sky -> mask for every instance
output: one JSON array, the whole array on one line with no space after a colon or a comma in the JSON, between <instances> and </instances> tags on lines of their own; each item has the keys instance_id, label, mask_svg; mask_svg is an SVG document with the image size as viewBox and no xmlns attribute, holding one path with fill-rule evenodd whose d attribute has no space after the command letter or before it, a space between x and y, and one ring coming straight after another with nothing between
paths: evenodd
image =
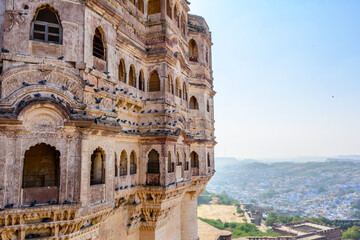
<instances>
[{"instance_id":1,"label":"sky","mask_svg":"<svg viewBox=\"0 0 360 240\"><path fill-rule=\"evenodd\" d=\"M205 17L211 29L214 45L212 49L215 92L215 123L217 143L214 154L218 157L228 157L260 159L289 158L308 156L360 155L360 0L199 0L191 0L191 13Z\"/></svg>"}]
</instances>

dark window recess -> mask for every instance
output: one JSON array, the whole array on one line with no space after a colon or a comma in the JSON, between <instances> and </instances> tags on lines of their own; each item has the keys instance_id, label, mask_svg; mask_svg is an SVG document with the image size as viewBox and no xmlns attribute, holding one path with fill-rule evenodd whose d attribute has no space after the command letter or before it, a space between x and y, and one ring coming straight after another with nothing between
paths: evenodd
<instances>
[{"instance_id":1,"label":"dark window recess","mask_svg":"<svg viewBox=\"0 0 360 240\"><path fill-rule=\"evenodd\" d=\"M154 163L149 163L148 166L148 173L159 173L159 163L156 163L152 162Z\"/></svg>"},{"instance_id":2,"label":"dark window recess","mask_svg":"<svg viewBox=\"0 0 360 240\"><path fill-rule=\"evenodd\" d=\"M44 9L39 10L35 19L32 23L31 39L34 40L46 42L51 43L61 44L62 42L62 28L59 20L57 14L48 8L44 8Z\"/></svg>"},{"instance_id":3,"label":"dark window recess","mask_svg":"<svg viewBox=\"0 0 360 240\"><path fill-rule=\"evenodd\" d=\"M93 41L93 54L94 56L103 60L105 60L105 50L104 48L102 35L99 30L100 29L96 29Z\"/></svg>"},{"instance_id":4,"label":"dark window recess","mask_svg":"<svg viewBox=\"0 0 360 240\"><path fill-rule=\"evenodd\" d=\"M60 152L55 149L55 148L45 144L46 143L42 143L32 147L28 150L25 153L24 165L23 170L23 188L44 187L59 186L60 171L60 167L59 163L60 159Z\"/></svg>"},{"instance_id":5,"label":"dark window recess","mask_svg":"<svg viewBox=\"0 0 360 240\"><path fill-rule=\"evenodd\" d=\"M152 149L148 155L148 173L160 173L160 169L159 154L156 150Z\"/></svg>"}]
</instances>

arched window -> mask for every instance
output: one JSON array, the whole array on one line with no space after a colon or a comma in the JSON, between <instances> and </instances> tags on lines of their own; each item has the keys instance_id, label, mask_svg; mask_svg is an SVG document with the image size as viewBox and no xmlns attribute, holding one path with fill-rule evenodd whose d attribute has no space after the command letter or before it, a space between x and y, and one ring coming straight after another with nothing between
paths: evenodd
<instances>
[{"instance_id":1,"label":"arched window","mask_svg":"<svg viewBox=\"0 0 360 240\"><path fill-rule=\"evenodd\" d=\"M194 61L197 62L198 60L198 47L196 41L193 39L192 38L189 42L189 59L190 61Z\"/></svg>"},{"instance_id":2,"label":"arched window","mask_svg":"<svg viewBox=\"0 0 360 240\"><path fill-rule=\"evenodd\" d=\"M208 98L207 101L207 112L210 112L210 103Z\"/></svg>"},{"instance_id":3,"label":"arched window","mask_svg":"<svg viewBox=\"0 0 360 240\"><path fill-rule=\"evenodd\" d=\"M124 149L121 153L120 160L120 176L126 176L127 174L127 154L125 150Z\"/></svg>"},{"instance_id":4,"label":"arched window","mask_svg":"<svg viewBox=\"0 0 360 240\"><path fill-rule=\"evenodd\" d=\"M130 174L133 175L137 173L137 162L136 155L135 151L132 151L130 157Z\"/></svg>"},{"instance_id":5,"label":"arched window","mask_svg":"<svg viewBox=\"0 0 360 240\"><path fill-rule=\"evenodd\" d=\"M60 23L60 20L57 14L48 6L47 6L37 11L36 15L32 23L31 38L33 40L34 40L51 43L61 44L62 42L62 27Z\"/></svg>"},{"instance_id":6,"label":"arched window","mask_svg":"<svg viewBox=\"0 0 360 240\"><path fill-rule=\"evenodd\" d=\"M198 168L199 166L199 158L197 153L193 151L190 155L191 159L191 167L194 168Z\"/></svg>"},{"instance_id":7,"label":"arched window","mask_svg":"<svg viewBox=\"0 0 360 240\"><path fill-rule=\"evenodd\" d=\"M198 102L196 98L193 96L190 98L189 108L194 110L198 110L199 108Z\"/></svg>"},{"instance_id":8,"label":"arched window","mask_svg":"<svg viewBox=\"0 0 360 240\"><path fill-rule=\"evenodd\" d=\"M42 143L34 146L25 152L25 155L23 171L23 179L22 186L23 188L44 187L59 186L60 170L60 163L59 165L60 157L60 152L53 147L44 143Z\"/></svg>"},{"instance_id":9,"label":"arched window","mask_svg":"<svg viewBox=\"0 0 360 240\"><path fill-rule=\"evenodd\" d=\"M169 150L168 155L168 170L169 174L170 172L174 172L174 170L172 160L171 153Z\"/></svg>"},{"instance_id":10,"label":"arched window","mask_svg":"<svg viewBox=\"0 0 360 240\"><path fill-rule=\"evenodd\" d=\"M183 36L186 36L187 29L186 24L186 18L184 14L185 13L182 13L181 18L181 27Z\"/></svg>"},{"instance_id":11,"label":"arched window","mask_svg":"<svg viewBox=\"0 0 360 240\"><path fill-rule=\"evenodd\" d=\"M172 17L172 10L170 2L170 0L168 0L166 1L167 9L167 14L171 19Z\"/></svg>"},{"instance_id":12,"label":"arched window","mask_svg":"<svg viewBox=\"0 0 360 240\"><path fill-rule=\"evenodd\" d=\"M181 93L181 87L179 78L176 78L175 89L175 93L177 97L181 98L182 94Z\"/></svg>"},{"instance_id":13,"label":"arched window","mask_svg":"<svg viewBox=\"0 0 360 240\"><path fill-rule=\"evenodd\" d=\"M159 153L155 150L154 149L150 151L148 155L148 173L160 173L159 155Z\"/></svg>"},{"instance_id":14,"label":"arched window","mask_svg":"<svg viewBox=\"0 0 360 240\"><path fill-rule=\"evenodd\" d=\"M105 182L105 155L103 150L100 147L96 149L91 156L91 166L90 179L90 183L91 185L104 184Z\"/></svg>"},{"instance_id":15,"label":"arched window","mask_svg":"<svg viewBox=\"0 0 360 240\"><path fill-rule=\"evenodd\" d=\"M210 153L208 153L207 156L207 164L209 168L211 165L210 157Z\"/></svg>"},{"instance_id":16,"label":"arched window","mask_svg":"<svg viewBox=\"0 0 360 240\"><path fill-rule=\"evenodd\" d=\"M150 92L155 92L160 91L160 79L157 71L155 70L150 74L148 90Z\"/></svg>"},{"instance_id":17,"label":"arched window","mask_svg":"<svg viewBox=\"0 0 360 240\"><path fill-rule=\"evenodd\" d=\"M138 0L138 7L137 5L138 10L142 13L144 13L144 0Z\"/></svg>"},{"instance_id":18,"label":"arched window","mask_svg":"<svg viewBox=\"0 0 360 240\"><path fill-rule=\"evenodd\" d=\"M187 171L189 170L189 162L187 160L187 156L185 152L184 153L184 163L185 165L184 170Z\"/></svg>"},{"instance_id":19,"label":"arched window","mask_svg":"<svg viewBox=\"0 0 360 240\"><path fill-rule=\"evenodd\" d=\"M126 83L126 72L124 59L121 59L119 65L118 71L119 79L120 82Z\"/></svg>"},{"instance_id":20,"label":"arched window","mask_svg":"<svg viewBox=\"0 0 360 240\"><path fill-rule=\"evenodd\" d=\"M183 82L183 98L186 102L187 100L187 90L185 82Z\"/></svg>"},{"instance_id":21,"label":"arched window","mask_svg":"<svg viewBox=\"0 0 360 240\"><path fill-rule=\"evenodd\" d=\"M100 30L99 28L96 28L93 40L93 56L94 56L105 61L105 51L103 35Z\"/></svg>"},{"instance_id":22,"label":"arched window","mask_svg":"<svg viewBox=\"0 0 360 240\"><path fill-rule=\"evenodd\" d=\"M174 10L174 18L176 22L177 27L180 27L180 21L179 16L178 9L177 5L175 5Z\"/></svg>"},{"instance_id":23,"label":"arched window","mask_svg":"<svg viewBox=\"0 0 360 240\"><path fill-rule=\"evenodd\" d=\"M115 153L114 159L115 167L114 165L115 169L114 168L115 171L114 176L117 177L118 177L118 170L120 169L118 169L117 154Z\"/></svg>"},{"instance_id":24,"label":"arched window","mask_svg":"<svg viewBox=\"0 0 360 240\"><path fill-rule=\"evenodd\" d=\"M140 70L139 77L139 90L144 91L145 91L145 83L143 70Z\"/></svg>"},{"instance_id":25,"label":"arched window","mask_svg":"<svg viewBox=\"0 0 360 240\"><path fill-rule=\"evenodd\" d=\"M134 65L132 65L130 66L129 79L129 85L133 87L136 87L136 76L135 69Z\"/></svg>"},{"instance_id":26,"label":"arched window","mask_svg":"<svg viewBox=\"0 0 360 240\"><path fill-rule=\"evenodd\" d=\"M161 0L149 0L148 3L148 15L157 14L161 12Z\"/></svg>"},{"instance_id":27,"label":"arched window","mask_svg":"<svg viewBox=\"0 0 360 240\"><path fill-rule=\"evenodd\" d=\"M176 164L177 166L181 166L181 164L179 152L177 152L176 160Z\"/></svg>"},{"instance_id":28,"label":"arched window","mask_svg":"<svg viewBox=\"0 0 360 240\"><path fill-rule=\"evenodd\" d=\"M172 78L171 74L169 74L168 77L168 92L172 94L174 93L173 79Z\"/></svg>"}]
</instances>

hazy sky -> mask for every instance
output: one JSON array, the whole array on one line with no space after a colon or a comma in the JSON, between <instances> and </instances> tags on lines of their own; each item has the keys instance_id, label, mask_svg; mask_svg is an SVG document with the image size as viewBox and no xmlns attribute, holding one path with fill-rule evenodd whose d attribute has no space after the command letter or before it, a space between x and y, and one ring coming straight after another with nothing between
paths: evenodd
<instances>
[{"instance_id":1,"label":"hazy sky","mask_svg":"<svg viewBox=\"0 0 360 240\"><path fill-rule=\"evenodd\" d=\"M191 0L191 13L204 16L207 20L213 34L213 65L216 95L215 112L217 142L216 155L243 158L265 158L307 156L329 156L355 154L360 154L360 0L201 0Z\"/></svg>"}]
</instances>

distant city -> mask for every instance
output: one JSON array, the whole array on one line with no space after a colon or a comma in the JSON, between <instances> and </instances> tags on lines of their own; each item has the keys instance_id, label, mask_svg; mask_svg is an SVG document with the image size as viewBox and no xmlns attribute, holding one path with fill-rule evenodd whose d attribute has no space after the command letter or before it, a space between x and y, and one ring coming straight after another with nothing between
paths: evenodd
<instances>
[{"instance_id":1,"label":"distant city","mask_svg":"<svg viewBox=\"0 0 360 240\"><path fill-rule=\"evenodd\" d=\"M212 192L219 193L224 191L230 196L245 203L252 203L257 205L266 207L274 211L288 215L299 215L303 217L325 217L331 219L349 219L358 218L359 212L355 212L352 204L360 199L360 161L351 159L329 159L323 162L318 162L296 163L292 162L272 163L265 163L257 162L253 160L241 161L231 158L218 158L216 162L217 164L217 172L208 185L207 190Z\"/></svg>"}]
</instances>

